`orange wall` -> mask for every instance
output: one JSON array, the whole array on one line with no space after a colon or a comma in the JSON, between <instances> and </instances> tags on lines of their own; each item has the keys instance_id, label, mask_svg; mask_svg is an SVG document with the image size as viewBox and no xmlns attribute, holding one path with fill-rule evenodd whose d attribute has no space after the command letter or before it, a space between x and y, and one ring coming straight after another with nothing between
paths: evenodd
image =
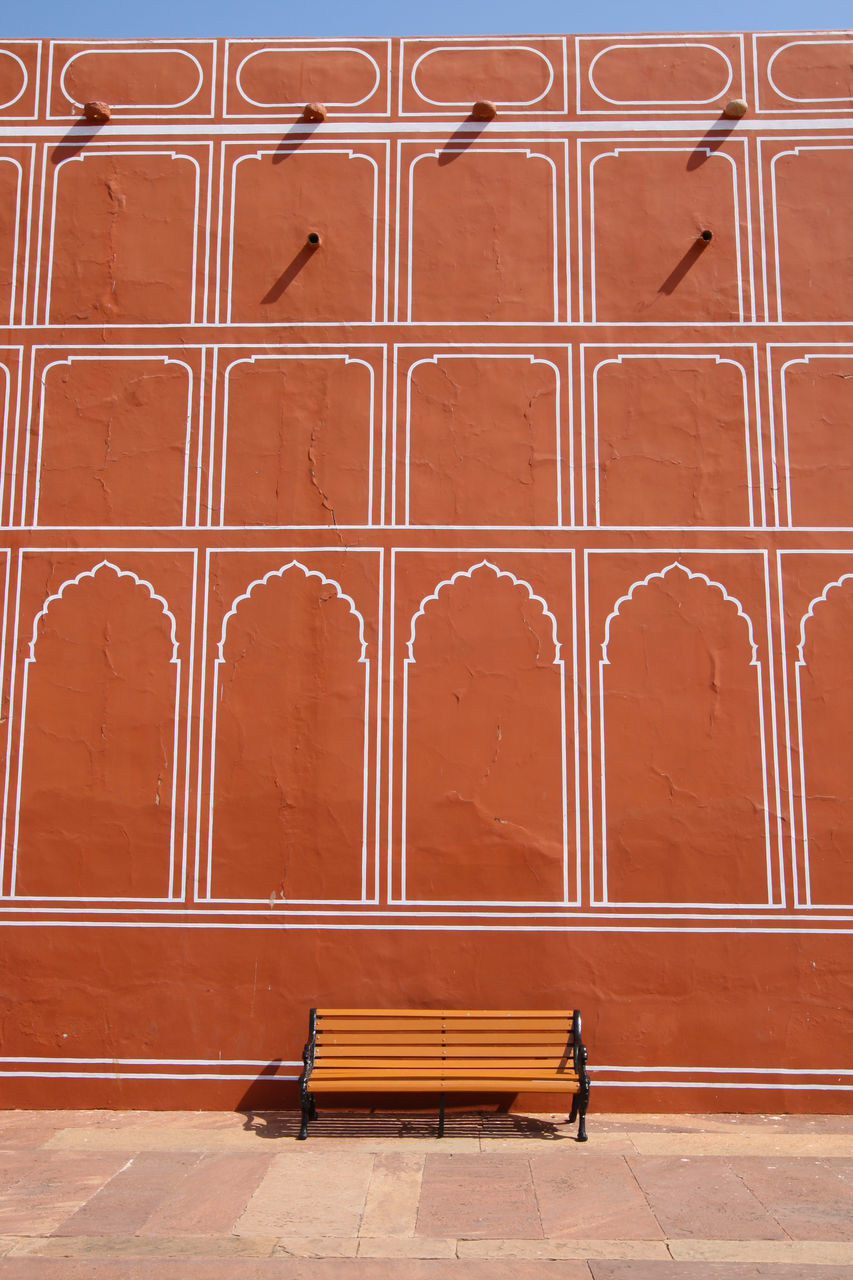
<instances>
[{"instance_id":1,"label":"orange wall","mask_svg":"<svg viewBox=\"0 0 853 1280\"><path fill-rule=\"evenodd\" d=\"M850 38L812 33L398 41L8 42L0 47L0 541L4 774L0 896L0 1077L6 1106L292 1106L310 1005L581 1007L598 1108L847 1110L853 1084L849 1029L853 908L853 487L853 280ZM83 103L109 102L109 124L81 123ZM327 104L324 123L301 120L310 100ZM473 103L494 100L497 118L475 122ZM736 97L749 104L741 120L722 114Z\"/></svg>"}]
</instances>

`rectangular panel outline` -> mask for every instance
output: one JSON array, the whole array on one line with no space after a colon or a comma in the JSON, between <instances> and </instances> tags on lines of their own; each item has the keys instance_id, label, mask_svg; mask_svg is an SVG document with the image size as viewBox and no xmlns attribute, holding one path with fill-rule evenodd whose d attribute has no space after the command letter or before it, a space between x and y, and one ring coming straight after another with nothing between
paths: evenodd
<instances>
[{"instance_id":1,"label":"rectangular panel outline","mask_svg":"<svg viewBox=\"0 0 853 1280\"><path fill-rule=\"evenodd\" d=\"M242 329L250 328L264 329L290 327L374 326L388 322L388 272L390 221L389 206L390 162L390 139L367 138L350 141L342 137L334 140L341 145L319 145L306 148L301 154L341 154L369 160L374 168L373 239L371 316L368 320L349 319L344 321L301 319L290 322L234 320L231 315L233 284L235 169L242 160L276 154L280 148L270 145L269 139L256 140L251 137L238 141L224 140L222 145L219 196L219 225L216 256L217 263L214 324L231 324ZM384 232L384 272L380 296L380 260ZM377 148L384 155L381 163L365 145ZM384 207L381 191L383 166L385 176ZM229 159L236 149L243 153ZM228 244L224 246L226 227ZM220 322L220 311L226 313ZM223 298L223 279L226 284Z\"/></svg>"},{"instance_id":2,"label":"rectangular panel outline","mask_svg":"<svg viewBox=\"0 0 853 1280\"><path fill-rule=\"evenodd\" d=\"M746 138L730 138L730 145L740 144L742 155L740 161L710 144L703 148L705 140L664 136L646 138L616 135L587 139L580 137L576 141L578 181L578 278L580 323L586 325L626 326L632 329L653 328L717 328L756 323L756 310L750 171ZM598 160L625 152L653 153L662 152L686 152L692 155L699 148L706 149L708 156L726 158L731 163L739 318L713 321L693 320L611 320L597 317L596 276L594 167ZM584 148L588 150L612 143L614 150L597 152L588 165L584 158ZM585 197L589 208L588 247L585 243L584 221ZM587 263L590 271L590 300L587 308L585 296ZM739 169L743 191L738 181Z\"/></svg>"},{"instance_id":3,"label":"rectangular panel outline","mask_svg":"<svg viewBox=\"0 0 853 1280\"><path fill-rule=\"evenodd\" d=\"M610 546L584 548L584 618L586 661L587 757L588 807L590 819L589 870L592 906L612 910L636 909L651 913L664 909L674 917L698 911L742 912L748 918L756 911L776 911L787 908L781 823L781 773L779 761L778 722L775 693L775 670L770 593L769 551L765 549L700 547L684 548ZM589 591L591 556L671 556L677 564L681 557L700 558L712 556L748 556L759 559L763 567L767 657L765 674L761 655L756 659L765 821L765 835L768 896L767 903L683 903L610 901L606 895L606 787L604 775L604 708L601 684L603 662L598 658L598 678L594 681L592 675L594 657L591 643ZM760 619L754 620L737 599L727 594L753 628L752 637L759 635ZM777 856L773 857L773 810L770 805L771 793L775 807L775 841ZM599 785L598 804L595 797L594 777ZM760 655L760 641L753 640ZM593 686L596 690L596 701L592 699Z\"/></svg>"},{"instance_id":4,"label":"rectangular panel outline","mask_svg":"<svg viewBox=\"0 0 853 1280\"><path fill-rule=\"evenodd\" d=\"M236 121L257 121L273 114L279 117L292 118L298 125L304 104L300 104L298 112L283 111L281 105L240 112L228 111L228 93L231 82L232 45L258 45L256 52L279 49L296 52L301 51L335 52L355 49L363 53L368 52L360 45L373 44L384 48L385 60L384 68L370 55L381 77L386 77L385 108L366 111L332 102L335 118L370 117L388 117L391 113L393 75L392 70L392 38L370 37L355 37L332 41L327 38L300 38L284 39L273 37L269 39L230 37L225 40L222 81L222 114L224 119ZM236 88L236 79L243 62L234 71L235 92L243 93Z\"/></svg>"},{"instance_id":5,"label":"rectangular panel outline","mask_svg":"<svg viewBox=\"0 0 853 1280\"><path fill-rule=\"evenodd\" d=\"M62 86L65 71L72 61L81 54L91 52L117 53L126 52L149 52L153 54L176 52L186 53L195 62L200 74L199 86L192 98L196 98L203 93L210 103L207 109L194 112L181 111L180 107L145 104L137 106L117 105L113 109L119 113L116 122L129 121L150 121L153 128L164 118L178 120L209 120L213 118L217 75L217 42L215 38L193 37L160 38L156 37L82 40L71 37L48 40L47 77L47 121L81 121L80 111L52 112L51 107L54 86L62 98L74 105ZM208 89L204 90L205 70L194 54L179 46L207 47L211 51L210 82ZM59 67L59 59L54 55L59 45L77 45L82 46Z\"/></svg>"},{"instance_id":6,"label":"rectangular panel outline","mask_svg":"<svg viewBox=\"0 0 853 1280\"><path fill-rule=\"evenodd\" d=\"M785 98L773 84L770 67L774 57L790 44L809 44L842 43L825 38L833 35L846 37L846 42L851 42L851 34L849 30L817 30L794 32L775 32L763 31L752 34L754 77L754 99L757 113L766 114L803 116L810 112L819 112L823 115L833 111L849 116L853 110L853 96L842 100L843 105L834 108L825 104L838 99L796 100L798 104L788 107L779 105L765 106L762 101L762 76L778 98ZM760 45L785 37L797 37L774 49L765 62L765 54ZM809 102L814 102L815 106L809 106Z\"/></svg>"},{"instance_id":7,"label":"rectangular panel outline","mask_svg":"<svg viewBox=\"0 0 853 1280\"><path fill-rule=\"evenodd\" d=\"M182 908L186 897L189 821L189 788L193 718L193 691L195 652L196 579L199 552L197 548L127 547L69 547L21 546L17 553L17 577L14 622L2 822L0 829L0 890L5 886L8 828L12 825L13 839L9 863L11 876L9 893L0 895L0 904L27 912L40 912L45 905L78 903L84 913L88 904L113 904L116 909L131 903L157 904L160 909ZM17 855L20 791L22 782L26 723L27 668L31 659L23 658L20 691L17 682L18 655L21 639L21 588L24 557L65 556L99 556L102 560L76 576L90 576L110 557L150 555L167 555L176 559L191 557L192 569L189 639L185 643L188 660L177 656L172 660L176 665L174 756L172 778L172 827L168 894L157 897L35 896L14 894ZM12 789L12 754L13 730L18 727L15 761L15 809L10 814L9 799ZM177 849L176 832L178 817L181 807L182 831L181 850ZM58 592L48 597L33 617L37 620L50 600L58 596ZM181 749L184 754L184 778L181 784L179 769ZM175 635L178 629L175 615L166 609L173 623ZM181 734L181 713L184 712L184 730ZM67 577L59 590L74 580ZM176 653L180 651L180 642L176 642Z\"/></svg>"},{"instance_id":8,"label":"rectangular panel outline","mask_svg":"<svg viewBox=\"0 0 853 1280\"><path fill-rule=\"evenodd\" d=\"M33 111L22 114L6 113L6 109L0 109L0 121L4 124L8 121L29 121L37 119L40 111L40 98L42 71L42 50L43 40L36 38L26 38L10 37L2 41L2 52L9 54L17 61L21 61L13 50L11 46L22 46L35 47L35 81L34 86ZM18 97L25 95L29 84L29 74L25 66L26 81ZM9 106L13 106L18 99L16 98Z\"/></svg>"},{"instance_id":9,"label":"rectangular panel outline","mask_svg":"<svg viewBox=\"0 0 853 1280\"><path fill-rule=\"evenodd\" d=\"M608 37L604 35L578 35L574 36L576 51L576 110L578 116L617 116L634 117L699 115L706 118L715 111L716 105L726 97L736 98L744 96L746 83L744 35L736 32L714 34L665 32L653 35L634 33L614 33L611 45L600 51L596 58L611 48L632 47L710 47L724 57L730 68L730 80L722 92L709 102L691 105L690 101L672 100L669 108L663 100L644 103L627 103L621 106L582 107L582 76L585 72L589 86L595 91L588 74L595 59L585 68L580 57L584 42L595 43ZM707 44L709 39L719 39L720 35L736 41L739 51L739 67L735 68L730 57L716 46ZM739 84L732 87L739 71Z\"/></svg>"},{"instance_id":10,"label":"rectangular panel outline","mask_svg":"<svg viewBox=\"0 0 853 1280\"><path fill-rule=\"evenodd\" d=\"M220 344L214 347L214 402L211 425L211 454L208 475L208 507L210 514L210 526L219 529L299 529L318 528L357 529L381 526L384 500L387 366L387 346L378 342L374 343L326 344L297 343L281 344ZM224 520L227 459L227 381L230 370L237 364L267 360L314 360L337 359L365 365L371 373L368 499L367 520L357 525L334 523L330 525L229 525ZM376 508L375 479L378 454L380 459L380 519L375 519ZM246 354L232 360L221 370L220 352L235 354L242 349ZM218 503L214 500L215 477L219 474ZM377 408L381 422L381 432L377 433ZM217 409L221 410L222 421L217 428ZM374 355L374 364L364 357L369 354ZM218 457L217 468L214 451Z\"/></svg>"},{"instance_id":11,"label":"rectangular panel outline","mask_svg":"<svg viewBox=\"0 0 853 1280\"><path fill-rule=\"evenodd\" d=\"M30 230L34 195L35 154L36 143L4 144L0 158L0 164L10 164L17 172L18 176L11 264L11 286L8 319L0 319L0 327L7 323L9 328L15 328L25 323L27 294L30 272L31 234Z\"/></svg>"},{"instance_id":12,"label":"rectangular panel outline","mask_svg":"<svg viewBox=\"0 0 853 1280\"><path fill-rule=\"evenodd\" d=\"M378 906L380 902L380 792L382 731L383 619L384 547L289 546L275 545L241 547L216 545L205 550L203 624L201 659L202 684L199 702L199 737L197 758L196 830L195 835L196 854L191 906L223 915L232 915L235 908L253 907L258 916L277 914L301 908L297 915L309 915L319 910L325 917L347 914L333 908ZM216 660L211 658L219 643L213 640L210 619L210 566L213 555L247 554L266 559L272 556L294 560L300 556L363 555L374 557L378 568L376 662L376 679L371 681L370 657L365 656L365 702L362 858L362 897L357 899L231 899L210 897L216 737L215 676ZM374 821L373 864L371 869L368 844L371 813ZM211 713L205 721L205 705L210 685ZM376 717L375 742L371 744L371 714ZM204 786L207 790L206 821L202 819ZM370 801L371 773L375 792L372 807ZM373 895L368 892L371 870L373 877ZM355 610L363 625L364 615ZM207 896L202 883L203 878L207 886ZM371 758L371 745L376 754Z\"/></svg>"},{"instance_id":13,"label":"rectangular panel outline","mask_svg":"<svg viewBox=\"0 0 853 1280\"><path fill-rule=\"evenodd\" d=\"M563 521L563 491L566 486L566 478L563 471L562 444L563 436L567 436L567 470L570 478L574 469L574 442L572 426L572 366L569 347L565 344L527 344L395 343L393 360L394 382L391 524L396 528L465 529L488 531L537 528L549 530L574 526L574 489L569 480L569 499L570 519L567 527ZM557 521L547 525L436 524L413 524L409 519L411 376L417 365L425 363L437 363L441 359L526 359L533 363L545 363L554 368L556 376L556 420L555 425L557 488L556 499ZM400 352L406 355L406 390L405 445L402 451L398 449L400 408L398 404L397 385L400 363ZM563 386L562 371L552 360L540 358L540 353L562 353L566 358L565 390ZM403 520L397 520L397 486L403 490ZM407 356L420 350L433 354L410 363ZM565 423L561 410L563 403L567 406ZM400 464L399 452L404 454L405 462ZM402 478L398 482L399 468L403 470Z\"/></svg>"},{"instance_id":14,"label":"rectangular panel outline","mask_svg":"<svg viewBox=\"0 0 853 1280\"><path fill-rule=\"evenodd\" d=\"M546 117L564 115L568 112L569 83L567 59L568 37L554 33L515 37L475 36L401 37L399 54L397 111L402 120L427 117L436 120L446 116L458 120L462 103L449 104L446 108L436 107L424 110L407 110L403 106L404 87L426 102L414 85L411 74L420 58L409 67L407 59L407 46L421 44L434 46L424 50L424 54L444 50L465 49L478 50L517 48L520 41L555 42L561 55L559 66L554 58L548 57L552 72L559 70L563 78L562 104L555 108L542 108L537 105L540 100L527 106L497 102L500 116L518 117L521 123L528 116ZM536 53L545 56L543 50L535 49ZM543 96L547 96L551 89L550 84ZM479 128L474 121L475 131Z\"/></svg>"},{"instance_id":15,"label":"rectangular panel outline","mask_svg":"<svg viewBox=\"0 0 853 1280\"><path fill-rule=\"evenodd\" d=\"M689 531L725 531L738 532L755 528L767 528L767 506L762 443L763 436L759 394L758 343L746 341L742 343L677 343L667 344L584 342L578 343L581 365L581 469L583 480L582 527L606 530L655 528ZM598 520L599 500L598 432L597 411L597 369L611 360L599 361L588 376L587 365L588 352L624 352L626 359L643 358L662 359L716 358L717 363L735 363L743 371L747 471L750 517L750 524L741 526L689 525L604 525ZM742 360L717 355L723 351L742 352L751 350L753 357L751 370ZM592 389L592 427L588 430L586 393L589 377ZM588 437L592 443L592 474L588 470ZM755 415L754 427L750 422L750 399L754 403ZM756 459L757 482L753 481L753 453ZM594 512L594 524L589 521L589 506Z\"/></svg>"},{"instance_id":16,"label":"rectangular panel outline","mask_svg":"<svg viewBox=\"0 0 853 1280\"><path fill-rule=\"evenodd\" d=\"M459 143L456 147L448 145L455 140L454 134L450 138L430 137L405 138L397 140L397 164L395 290L392 323L397 325L430 326L452 326L457 329L475 326L494 328L518 328L524 325L543 327L567 324L570 318L571 266L568 247L571 242L568 191L569 187L568 140L546 136L513 138L501 140L516 145L494 145L491 140ZM439 157L443 150L460 152L524 155L529 159L543 159L551 165L553 173L552 201L553 233L553 319L475 320L412 318L413 211L413 174L416 163L421 159ZM405 316L401 315L400 298L403 236L402 223L403 147L418 148L408 165L406 203L407 228L405 238L406 278ZM561 272L560 267L560 248L565 252L565 300L560 299ZM537 145L550 147L559 152L562 169L562 184L557 160L546 151L531 150ZM561 211L564 216L564 226L561 230Z\"/></svg>"},{"instance_id":17,"label":"rectangular panel outline","mask_svg":"<svg viewBox=\"0 0 853 1280\"><path fill-rule=\"evenodd\" d=\"M574 548L489 547L395 547L390 551L388 742L388 860L386 893L389 906L417 912L430 907L446 912L461 909L480 908L474 914L488 917L507 908L545 912L546 916L580 906L583 899L581 872L580 747L578 724L577 582L576 577L577 554ZM572 657L570 679L565 676L566 659L560 658L561 692L563 822L563 875L564 895L562 900L526 902L464 899L416 900L405 897L405 869L407 714L406 672L407 660L403 659L402 689L399 696L401 755L398 767L401 788L399 802L395 803L395 764L394 741L398 705L395 690L398 655L396 643L397 566L398 556L456 555L469 557L472 568L501 555L520 556L564 556L569 567ZM575 817L574 826L574 860L571 855L569 806L572 793L567 737L570 725L574 732L573 772ZM394 893L394 872L400 877L401 897ZM572 701L571 716L566 701L570 692ZM572 874L574 878L574 897L571 892ZM402 641L400 654L408 643Z\"/></svg>"}]
</instances>

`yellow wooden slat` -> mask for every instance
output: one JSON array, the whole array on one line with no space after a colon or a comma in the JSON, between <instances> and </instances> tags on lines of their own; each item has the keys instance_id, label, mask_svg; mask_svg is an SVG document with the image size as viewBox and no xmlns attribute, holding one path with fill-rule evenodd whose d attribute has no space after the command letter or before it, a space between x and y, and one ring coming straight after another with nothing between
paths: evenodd
<instances>
[{"instance_id":1,"label":"yellow wooden slat","mask_svg":"<svg viewBox=\"0 0 853 1280\"><path fill-rule=\"evenodd\" d=\"M478 1059L436 1059L387 1057L376 1059L363 1057L353 1058L341 1058L336 1057L315 1062L313 1070L325 1074L332 1071L358 1074L366 1070L373 1072L391 1070L406 1073L416 1070L440 1072L474 1072L480 1074L512 1073L517 1074L540 1074L546 1071L568 1071L570 1059L548 1058L537 1059L519 1058L506 1060L502 1059L490 1064Z\"/></svg>"},{"instance_id":2,"label":"yellow wooden slat","mask_svg":"<svg viewBox=\"0 0 853 1280\"><path fill-rule=\"evenodd\" d=\"M461 1079L424 1077L416 1078L361 1077L344 1080L324 1079L309 1082L309 1092L331 1092L343 1094L357 1092L423 1092L427 1093L450 1092L490 1092L511 1093L542 1092L561 1092L574 1093L578 1091L578 1082L576 1078L558 1077L536 1080L509 1077L500 1079L477 1077Z\"/></svg>"},{"instance_id":3,"label":"yellow wooden slat","mask_svg":"<svg viewBox=\"0 0 853 1280\"><path fill-rule=\"evenodd\" d=\"M392 1017L425 1018L436 1017L460 1019L479 1018L499 1018L504 1020L538 1018L549 1018L572 1019L572 1010L531 1010L473 1009L469 1010L419 1009L363 1009L316 1009L317 1018L344 1017L356 1019L367 1017Z\"/></svg>"},{"instance_id":4,"label":"yellow wooden slat","mask_svg":"<svg viewBox=\"0 0 853 1280\"><path fill-rule=\"evenodd\" d=\"M446 1058L455 1060L461 1057L486 1059L503 1058L552 1058L571 1057L571 1049L563 1042L524 1043L494 1045L425 1043L421 1040L402 1044L392 1042L342 1043L337 1041L329 1042L324 1040L315 1046L315 1062L341 1058L369 1057L373 1058L392 1057L402 1059L417 1057Z\"/></svg>"}]
</instances>

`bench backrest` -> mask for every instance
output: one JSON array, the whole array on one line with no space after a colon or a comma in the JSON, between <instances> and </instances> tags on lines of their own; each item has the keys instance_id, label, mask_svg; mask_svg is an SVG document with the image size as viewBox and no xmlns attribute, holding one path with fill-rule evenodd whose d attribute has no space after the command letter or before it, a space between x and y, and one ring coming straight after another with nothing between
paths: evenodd
<instances>
[{"instance_id":1,"label":"bench backrest","mask_svg":"<svg viewBox=\"0 0 853 1280\"><path fill-rule=\"evenodd\" d=\"M581 1042L581 1023L579 1010L443 1010L383 1009L312 1009L310 1028L313 1062L344 1062L348 1059L434 1059L438 1062L462 1059L486 1059L543 1060L578 1070Z\"/></svg>"}]
</instances>

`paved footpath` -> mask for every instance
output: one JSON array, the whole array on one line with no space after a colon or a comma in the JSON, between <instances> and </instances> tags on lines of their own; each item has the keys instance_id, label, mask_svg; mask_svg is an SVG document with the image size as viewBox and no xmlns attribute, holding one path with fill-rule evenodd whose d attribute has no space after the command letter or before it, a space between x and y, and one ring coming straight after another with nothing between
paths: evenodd
<instances>
[{"instance_id":1,"label":"paved footpath","mask_svg":"<svg viewBox=\"0 0 853 1280\"><path fill-rule=\"evenodd\" d=\"M433 1117L321 1115L306 1143L296 1143L297 1119L293 1113L242 1115L228 1113L0 1112L0 1280L364 1280L692 1280L853 1280L853 1117L591 1116L585 1146L556 1116L451 1115L444 1139L436 1139Z\"/></svg>"}]
</instances>

